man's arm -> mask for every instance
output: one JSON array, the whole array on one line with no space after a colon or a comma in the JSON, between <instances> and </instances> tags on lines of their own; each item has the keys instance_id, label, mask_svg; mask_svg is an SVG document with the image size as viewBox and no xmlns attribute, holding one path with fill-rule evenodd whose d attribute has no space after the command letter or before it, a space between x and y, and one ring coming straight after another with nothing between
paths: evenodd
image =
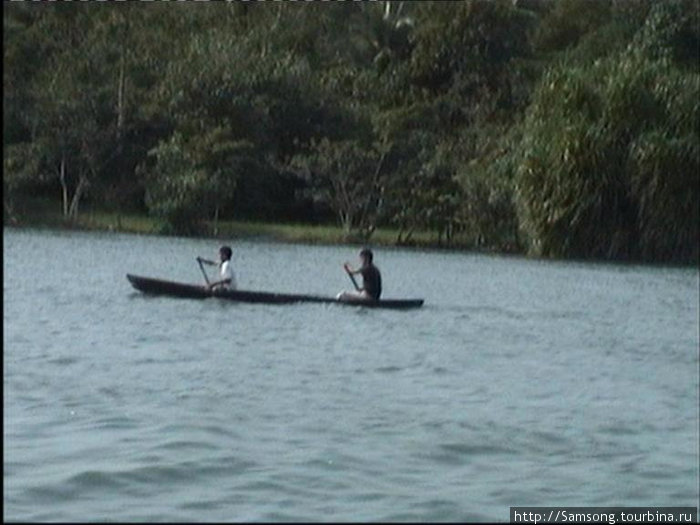
<instances>
[{"instance_id":1,"label":"man's arm","mask_svg":"<svg viewBox=\"0 0 700 525\"><path fill-rule=\"evenodd\" d=\"M355 270L353 270L349 264L347 262L343 264L345 270L349 273L353 275L356 275L361 273L361 269Z\"/></svg>"},{"instance_id":2,"label":"man's arm","mask_svg":"<svg viewBox=\"0 0 700 525\"><path fill-rule=\"evenodd\" d=\"M352 270L352 269L349 264L347 262L343 264L344 268L348 274L353 284L357 291L362 292L364 289L364 279L363 282L363 287L360 287L357 283L353 275L361 273L361 269L357 270Z\"/></svg>"},{"instance_id":3,"label":"man's arm","mask_svg":"<svg viewBox=\"0 0 700 525\"><path fill-rule=\"evenodd\" d=\"M218 263L198 256L197 259L198 262L201 262L210 265L218 265Z\"/></svg>"}]
</instances>

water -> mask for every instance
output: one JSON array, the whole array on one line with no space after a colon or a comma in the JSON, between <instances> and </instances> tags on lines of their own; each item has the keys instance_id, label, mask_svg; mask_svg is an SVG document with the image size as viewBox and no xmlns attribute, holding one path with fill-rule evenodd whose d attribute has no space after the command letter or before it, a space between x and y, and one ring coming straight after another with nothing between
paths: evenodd
<instances>
[{"instance_id":1,"label":"water","mask_svg":"<svg viewBox=\"0 0 700 525\"><path fill-rule=\"evenodd\" d=\"M126 272L191 283L204 281L194 256L216 257L217 240L4 229L4 520L39 521L508 521L510 505L698 506L698 269L551 262L458 253L378 249L374 259L383 271L385 297L425 297L425 307L410 311L375 310L322 304L268 305L147 297L129 288ZM330 295L352 287L340 264L357 261L356 249L244 241L232 243L239 286L259 290Z\"/></svg>"}]
</instances>

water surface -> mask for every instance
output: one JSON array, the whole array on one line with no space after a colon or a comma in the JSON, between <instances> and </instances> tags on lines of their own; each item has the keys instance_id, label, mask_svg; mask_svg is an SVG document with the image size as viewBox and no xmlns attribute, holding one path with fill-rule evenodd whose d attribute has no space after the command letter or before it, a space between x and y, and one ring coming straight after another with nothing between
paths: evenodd
<instances>
[{"instance_id":1,"label":"water surface","mask_svg":"<svg viewBox=\"0 0 700 525\"><path fill-rule=\"evenodd\" d=\"M4 520L20 521L508 521L510 506L696 506L698 502L698 269L553 262L448 252L377 249L374 257L383 274L385 297L425 297L425 307L408 311L379 310L320 304L268 305L147 297L130 288L126 272L191 283L204 281L194 257L216 258L217 241L100 233L58 232L4 228ZM356 248L241 241L232 243L238 286L258 290L329 295L352 287L340 264L357 260Z\"/></svg>"}]
</instances>

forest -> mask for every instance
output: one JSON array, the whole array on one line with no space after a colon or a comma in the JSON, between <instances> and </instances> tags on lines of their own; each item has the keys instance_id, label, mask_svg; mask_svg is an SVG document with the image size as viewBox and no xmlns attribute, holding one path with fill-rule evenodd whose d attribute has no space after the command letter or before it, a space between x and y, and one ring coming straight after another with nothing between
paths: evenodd
<instances>
[{"instance_id":1,"label":"forest","mask_svg":"<svg viewBox=\"0 0 700 525\"><path fill-rule=\"evenodd\" d=\"M205 235L222 220L339 225L349 238L369 242L377 228L392 228L396 245L410 245L418 231L432 231L446 247L459 240L471 247L543 257L689 264L698 262L700 211L700 10L698 0L576 0L316 1L154 2L3 2L3 188L4 224L21 224L39 198L54 204L68 223L89 209L142 214L162 220L162 233Z\"/></svg>"}]
</instances>

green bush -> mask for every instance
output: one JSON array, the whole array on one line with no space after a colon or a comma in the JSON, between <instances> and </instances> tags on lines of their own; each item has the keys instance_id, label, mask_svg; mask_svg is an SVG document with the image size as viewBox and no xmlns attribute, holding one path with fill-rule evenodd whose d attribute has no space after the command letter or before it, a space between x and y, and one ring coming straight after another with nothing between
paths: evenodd
<instances>
[{"instance_id":1,"label":"green bush","mask_svg":"<svg viewBox=\"0 0 700 525\"><path fill-rule=\"evenodd\" d=\"M546 75L537 90L527 118L517 175L517 197L521 224L531 254L558 257L586 257L669 261L697 259L698 213L698 75L680 72L667 61L653 59L639 52L628 51L587 67L559 69Z\"/></svg>"},{"instance_id":2,"label":"green bush","mask_svg":"<svg viewBox=\"0 0 700 525\"><path fill-rule=\"evenodd\" d=\"M681 137L670 137L662 131L653 131L639 137L632 146L630 153L631 191L639 207L640 255L646 260L661 260L697 261L700 216L698 204L700 200L700 150L698 137L691 134Z\"/></svg>"}]
</instances>

